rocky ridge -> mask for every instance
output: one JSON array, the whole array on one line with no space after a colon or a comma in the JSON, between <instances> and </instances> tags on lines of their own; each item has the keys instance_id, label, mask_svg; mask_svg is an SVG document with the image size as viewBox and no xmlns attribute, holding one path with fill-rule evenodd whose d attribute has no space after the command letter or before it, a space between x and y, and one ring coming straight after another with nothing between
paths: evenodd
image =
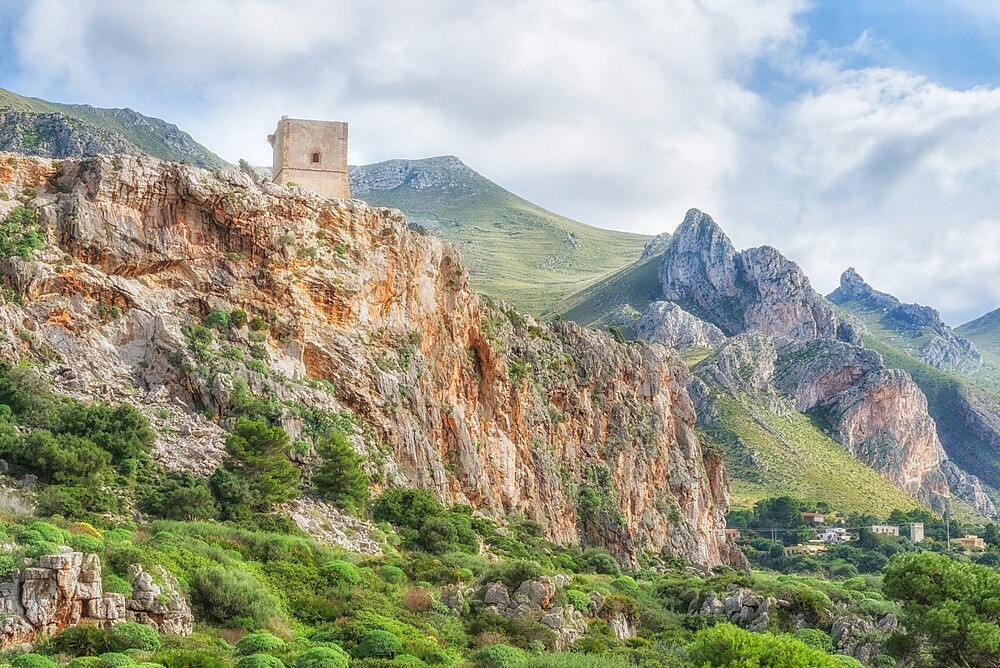
<instances>
[{"instance_id":1,"label":"rocky ridge","mask_svg":"<svg viewBox=\"0 0 1000 668\"><path fill-rule=\"evenodd\" d=\"M207 473L220 459L223 429L196 411L227 415L242 382L256 396L270 396L282 404L346 415L366 428L355 429L351 442L367 457L373 478L385 484L410 484L429 489L445 501L467 503L496 518L515 511L540 522L551 540L604 546L628 562L642 549L665 550L702 566L746 564L738 550L721 536L727 504L727 484L721 460L698 443L685 366L673 353L647 343L619 344L609 335L565 323L543 324L472 293L456 250L429 236L412 233L400 213L354 201L325 200L302 189L259 183L235 169L211 173L186 166L127 156L57 162L1 156L0 161L0 216L20 203L36 210L48 247L29 260L10 258L0 268L24 306L8 303L0 308L0 327L8 334L0 349L6 359L45 359L58 389L84 397L100 397L133 402L174 438L157 444L153 455L167 466ZM239 307L264 324L251 341L245 328L198 348L191 330L209 311ZM279 420L294 439L303 429L302 411L285 409ZM597 505L578 506L577 488L589 488Z\"/></svg>"},{"instance_id":2,"label":"rocky ridge","mask_svg":"<svg viewBox=\"0 0 1000 668\"><path fill-rule=\"evenodd\" d=\"M133 621L153 627L163 634L190 635L193 629L193 617L176 580L160 567L156 572L162 583L157 585L150 574L137 564L131 566L128 573L134 591L128 598L119 593L103 592L101 561L97 555L77 552L66 552L40 557L38 566L15 570L0 586L0 648L29 643L51 636L63 627L83 623L106 627L121 621Z\"/></svg>"},{"instance_id":3,"label":"rocky ridge","mask_svg":"<svg viewBox=\"0 0 1000 668\"><path fill-rule=\"evenodd\" d=\"M836 320L832 310L811 287L799 268L768 246L738 253L719 226L707 215L693 208L674 234L665 250L660 274L665 296L673 302L658 302L651 305L636 324L639 337L677 347L721 348L697 367L691 393L696 399L700 424L713 423L712 397L720 392L740 402L751 417L761 408L777 416L793 410L817 416L846 450L901 489L939 510L945 507L950 489L988 516L997 512L978 479L948 461L923 394L906 372L888 369L879 354L863 349L858 331L850 322ZM845 272L837 298L863 302L870 308L891 308L901 313L898 299L871 289L853 270ZM709 340L706 328L715 325L722 329ZM941 333L951 332L937 317ZM752 396L752 406L743 400Z\"/></svg>"},{"instance_id":4,"label":"rocky ridge","mask_svg":"<svg viewBox=\"0 0 1000 668\"><path fill-rule=\"evenodd\" d=\"M954 332L950 326L943 322L938 311L930 307L913 304L905 304L893 296L876 290L866 283L854 268L850 267L842 274L839 287L827 297L830 301L841 306L851 305L856 308L880 314L879 322L885 327L909 339L922 339L930 333L929 339L922 343L916 353L919 358L935 368L956 371L967 374L976 372L981 368L983 361L981 353L970 340Z\"/></svg>"},{"instance_id":5,"label":"rocky ridge","mask_svg":"<svg viewBox=\"0 0 1000 668\"><path fill-rule=\"evenodd\" d=\"M751 330L800 341L818 337L835 338L837 334L837 321L831 309L813 289L801 269L770 246L737 252L728 238L710 216L696 209L690 209L672 237L663 257L660 278L665 298L678 304L695 315L716 325L728 336Z\"/></svg>"}]
</instances>

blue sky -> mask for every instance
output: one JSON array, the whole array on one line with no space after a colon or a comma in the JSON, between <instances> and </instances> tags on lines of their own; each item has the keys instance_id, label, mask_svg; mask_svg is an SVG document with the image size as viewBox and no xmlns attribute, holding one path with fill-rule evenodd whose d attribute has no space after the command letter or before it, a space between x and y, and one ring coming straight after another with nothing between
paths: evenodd
<instances>
[{"instance_id":1,"label":"blue sky","mask_svg":"<svg viewBox=\"0 0 1000 668\"><path fill-rule=\"evenodd\" d=\"M55 101L129 107L174 122L227 159L269 163L268 134L281 114L350 121L352 163L452 153L506 187L548 208L592 224L651 233L674 229L691 205L712 213L739 247L772 244L800 263L823 293L835 288L840 272L852 264L878 288L937 307L953 324L1000 306L1000 56L1000 2L967 0L741 0L626 1L516 0L501 4L448 0L356 2L245 0L175 0L171 2L18 0L0 5L0 86Z\"/></svg>"}]
</instances>

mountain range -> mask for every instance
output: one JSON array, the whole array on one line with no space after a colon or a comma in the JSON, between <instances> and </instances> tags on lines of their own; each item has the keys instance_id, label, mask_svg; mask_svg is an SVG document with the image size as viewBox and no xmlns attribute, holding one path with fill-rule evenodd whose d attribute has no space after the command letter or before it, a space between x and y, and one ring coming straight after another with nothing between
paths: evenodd
<instances>
[{"instance_id":1,"label":"mountain range","mask_svg":"<svg viewBox=\"0 0 1000 668\"><path fill-rule=\"evenodd\" d=\"M646 369L652 354L683 360L686 370L670 370L668 385L690 399L700 440L720 453L731 478L734 507L745 507L779 492L832 502L846 511L875 513L924 505L940 511L950 504L969 517L995 516L1000 486L1000 316L995 311L953 331L931 307L905 303L868 285L852 268L845 271L838 289L826 297L817 294L800 268L771 246L737 251L717 223L701 211L690 210L677 230L654 238L594 228L558 215L517 197L450 156L415 160L394 160L350 169L354 198L402 210L415 239L427 233L455 243L466 266L470 289L511 302L477 301L462 332L441 321L457 349L443 350L419 313L407 317L433 349L418 346L425 362L465 355L465 371L457 371L463 391L410 387L414 379L376 380L369 371L335 362L356 346L342 341L301 339L307 306L299 304L284 336L302 350L279 348L270 354L292 373L381 389L355 389L337 400L371 419L400 455L412 456L416 437L418 458L395 464L395 478L438 489L440 495L478 505L520 507L534 492L506 490L499 480L474 486L435 458L454 449L462 475L485 471L483 462L469 456L470 438L499 443L510 440L513 426L499 427L483 414L502 414L522 400L550 417L530 424L535 444L559 439L559 414L573 427L595 419L588 408L553 398L552 392L582 392L594 367L610 385L599 393L622 396L630 362ZM99 203L116 178L95 154L142 155L224 169L210 201L261 192L281 204L285 190L238 173L174 126L130 111L54 104L1 91L0 149L74 161L77 176L64 185ZM114 275L158 276L160 263L178 263L172 240L158 253L133 249L122 255L99 243L86 226L103 224L85 216L69 228L71 255L101 259ZM326 325L343 326L370 309L317 275L301 284ZM522 313L609 330L620 346L630 339L644 341L642 351L603 360L592 331L527 319ZM591 526L564 527L566 492L558 492L537 518L555 537L598 535ZM376 399L388 381L411 397L427 395L422 408L407 400L416 422L386 415ZM573 473L579 486L637 436L631 433L605 436L588 469ZM307 235L280 252L304 260L330 246L328 240ZM446 418L438 435L425 406L441 403L462 409L464 418ZM37 298L59 282L40 272L18 289ZM257 258L268 243L256 229L247 244L224 252ZM180 398L190 406L218 404L217 390L203 388ZM453 255L417 244L421 263L460 263ZM649 523L621 498L609 500L632 528ZM539 397L515 398L524 373L546 388ZM387 295L369 295L381 314L370 321L374 326L398 308ZM703 534L725 504L717 499L693 522ZM503 401L480 384L503 371ZM636 548L613 537L604 544L626 559ZM704 480L705 498L716 498L720 476ZM267 225L289 227L288 215L270 211ZM384 355L399 356L404 343L383 340ZM538 458L524 442L514 440L517 457ZM600 484L606 494L625 480L617 473ZM639 430L643 420L620 415L612 419ZM215 304L191 293L177 298L196 301L204 311ZM85 174L90 163L106 169L95 182ZM336 245L350 255L357 241L344 237ZM471 378L480 378L479 399L470 402ZM470 295L436 294L433 299L470 300ZM555 460L571 461L581 453L558 452ZM678 536L664 535L660 545L680 545ZM408 241L395 251L403 258L413 254ZM275 294L257 297L286 310ZM458 289L467 274L447 272ZM197 387L208 378L190 378L182 386ZM246 207L230 201L233 216ZM412 274L392 280L409 286ZM523 336L548 342L541 349ZM446 431L459 440L444 446ZM727 549L716 545L712 559Z\"/></svg>"}]
</instances>

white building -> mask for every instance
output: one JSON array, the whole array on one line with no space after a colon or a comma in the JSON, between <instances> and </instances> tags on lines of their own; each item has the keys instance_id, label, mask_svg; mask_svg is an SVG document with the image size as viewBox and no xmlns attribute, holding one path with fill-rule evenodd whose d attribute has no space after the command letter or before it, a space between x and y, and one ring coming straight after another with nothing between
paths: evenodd
<instances>
[{"instance_id":1,"label":"white building","mask_svg":"<svg viewBox=\"0 0 1000 668\"><path fill-rule=\"evenodd\" d=\"M819 534L819 539L828 544L835 544L844 543L852 540L852 537L846 528L840 527L828 529Z\"/></svg>"}]
</instances>

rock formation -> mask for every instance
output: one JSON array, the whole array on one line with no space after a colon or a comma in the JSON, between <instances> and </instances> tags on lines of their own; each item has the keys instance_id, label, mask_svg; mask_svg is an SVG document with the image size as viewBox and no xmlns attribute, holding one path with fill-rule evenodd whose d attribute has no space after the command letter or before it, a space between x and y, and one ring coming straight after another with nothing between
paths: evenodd
<instances>
[{"instance_id":1,"label":"rock formation","mask_svg":"<svg viewBox=\"0 0 1000 668\"><path fill-rule=\"evenodd\" d=\"M836 338L837 322L830 308L814 290L800 268L771 247L760 247L737 253L730 241L711 217L696 209L691 209L672 237L663 258L660 277L665 298L677 302L692 313L716 325L728 336L751 330L802 341L818 337Z\"/></svg>"},{"instance_id":2,"label":"rock formation","mask_svg":"<svg viewBox=\"0 0 1000 668\"><path fill-rule=\"evenodd\" d=\"M696 317L685 311L679 306L671 302L659 301L651 304L636 321L635 326L638 337L642 339L663 344L673 348L681 349L694 347L714 348L722 344L726 338L719 328Z\"/></svg>"},{"instance_id":3,"label":"rock formation","mask_svg":"<svg viewBox=\"0 0 1000 668\"><path fill-rule=\"evenodd\" d=\"M101 565L98 555L76 552L40 556L38 566L15 570L0 586L0 648L27 643L53 635L63 627L83 623L106 627L121 621L134 621L151 626L163 634L190 635L193 627L193 617L175 579L160 569L162 586L154 583L152 577L136 564L129 569L134 593L128 598L118 593L103 592Z\"/></svg>"},{"instance_id":4,"label":"rock formation","mask_svg":"<svg viewBox=\"0 0 1000 668\"><path fill-rule=\"evenodd\" d=\"M352 415L371 429L351 435L376 481L425 487L445 501L468 503L494 517L515 511L540 522L551 540L602 545L626 561L643 549L665 550L699 565L746 565L740 553L720 535L727 506L727 484L721 461L698 442L684 363L660 345L618 343L609 335L565 323L543 324L473 294L455 249L429 236L411 232L400 213L354 201L326 200L300 189L257 183L236 169L213 173L151 159L123 156L56 162L34 159L0 160L0 217L21 201L36 210L49 247L30 259L5 259L2 270L26 306L0 306L0 329L8 334L0 350L8 358L46 354L57 388L77 395L133 402L169 435L156 444L153 456L168 466L206 473L219 462L224 431L196 414L197 407L225 417L241 381L253 392L292 405ZM251 341L245 328L215 335L202 345L190 339L195 326L211 310L243 308L259 326ZM294 439L302 428L302 419L290 409L281 420ZM579 505L581 488L593 503Z\"/></svg>"},{"instance_id":5,"label":"rock formation","mask_svg":"<svg viewBox=\"0 0 1000 668\"><path fill-rule=\"evenodd\" d=\"M554 601L556 594L570 583L570 578L563 573L552 576L542 576L535 580L521 582L512 595L502 581L496 581L486 586L483 595L483 602L486 612L496 615L515 618L533 618L551 630L556 637L556 649L563 650L587 632L587 617L603 617L619 641L635 637L638 620L633 612L620 609L613 598L607 598L597 592L590 592L590 605L586 614L577 610L571 605L556 605Z\"/></svg>"},{"instance_id":6,"label":"rock formation","mask_svg":"<svg viewBox=\"0 0 1000 668\"><path fill-rule=\"evenodd\" d=\"M935 368L973 374L980 369L983 361L981 353L970 340L956 333L942 321L939 312L932 308L915 304L905 304L892 295L875 290L851 267L842 274L839 287L827 297L834 303L877 314L881 325L909 339L921 339L930 336L916 351L918 357Z\"/></svg>"}]
</instances>

